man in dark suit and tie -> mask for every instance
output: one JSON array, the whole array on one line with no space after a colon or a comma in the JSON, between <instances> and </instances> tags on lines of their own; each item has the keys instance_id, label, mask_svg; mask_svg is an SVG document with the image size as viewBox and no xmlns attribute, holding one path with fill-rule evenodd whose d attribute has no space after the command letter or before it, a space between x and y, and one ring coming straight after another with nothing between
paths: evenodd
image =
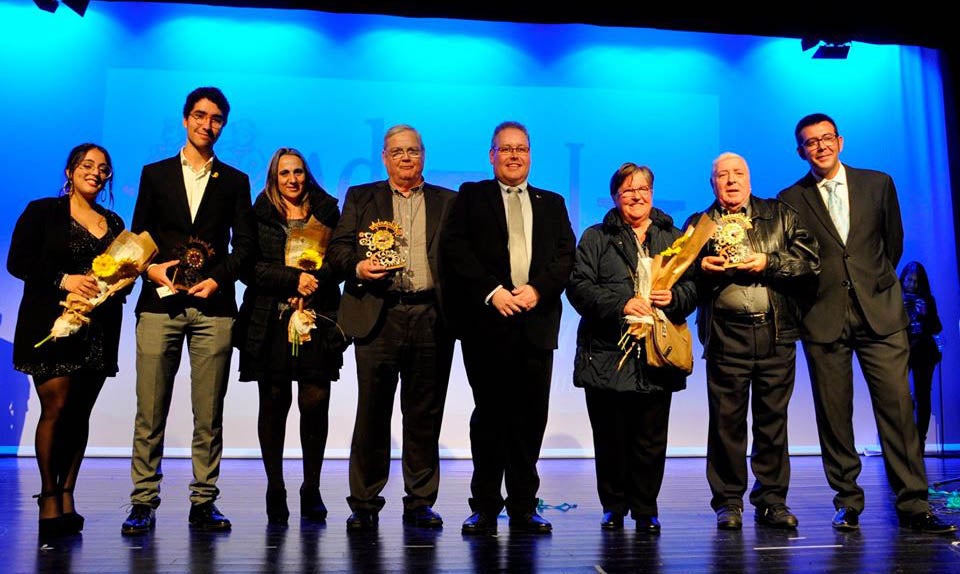
<instances>
[{"instance_id":1,"label":"man in dark suit and tie","mask_svg":"<svg viewBox=\"0 0 960 574\"><path fill-rule=\"evenodd\" d=\"M441 258L452 323L462 343L463 360L476 405L470 423L473 471L470 504L473 514L461 525L463 534L488 534L497 531L497 516L505 505L512 530L549 534L553 526L536 512L539 478L536 467L547 420L554 350L557 346L561 312L561 295L573 266L575 239L562 196L528 184L530 145L528 130L517 122L503 122L495 128L489 155L496 179L463 184L445 227ZM501 483L506 482L507 500L501 496Z\"/></svg>"},{"instance_id":2,"label":"man in dark suit and tie","mask_svg":"<svg viewBox=\"0 0 960 574\"><path fill-rule=\"evenodd\" d=\"M903 231L896 191L892 178L885 173L846 166L838 160L844 143L835 123L828 115L817 113L801 118L795 129L798 155L810 165L810 172L779 195L780 199L795 208L820 245L821 270L816 293L803 320L803 344L811 379L824 468L829 485L835 490L833 527L839 531L857 530L864 505L863 489L856 482L862 466L854 444L852 356L854 349L870 393L888 479L896 495L896 509L901 527L926 533L948 533L957 529L930 513L922 451L914 421L907 371L908 354L907 321L895 268L902 254Z\"/></svg>"},{"instance_id":3,"label":"man in dark suit and tie","mask_svg":"<svg viewBox=\"0 0 960 574\"><path fill-rule=\"evenodd\" d=\"M200 530L229 530L232 524L215 506L222 448L222 412L232 354L231 335L236 311L234 282L251 249L252 238L247 217L251 203L249 179L247 175L221 162L212 151L228 118L230 107L220 89L202 86L188 95L182 112L187 141L178 155L143 167L131 228L133 232L149 231L158 247L157 263L148 269L137 306L137 403L131 471L134 486L131 496L132 509L122 527L122 534L141 534L153 529L160 500L161 465L165 431L174 382L186 337L191 366L191 395L194 419L192 447L193 479L191 485L189 527Z\"/></svg>"},{"instance_id":4,"label":"man in dark suit and tie","mask_svg":"<svg viewBox=\"0 0 960 574\"><path fill-rule=\"evenodd\" d=\"M394 399L399 378L403 420L402 463L405 493L403 523L424 528L442 528L442 517L432 509L439 491L439 439L454 344L440 313L440 285L437 260L441 226L456 195L450 190L423 182L425 151L420 134L409 125L398 125L386 130L382 158L388 174L388 180L351 187L347 192L342 215L332 237L327 255L347 276L338 316L346 334L354 338L358 384L358 403L350 454L348 502L352 512L346 523L349 531L373 530L378 526L378 514L386 502L380 494L388 480L391 446L390 433ZM371 247L360 244L360 234L370 231L371 222L399 222L402 233L395 248L406 263L400 269L390 270L370 255Z\"/></svg>"}]
</instances>

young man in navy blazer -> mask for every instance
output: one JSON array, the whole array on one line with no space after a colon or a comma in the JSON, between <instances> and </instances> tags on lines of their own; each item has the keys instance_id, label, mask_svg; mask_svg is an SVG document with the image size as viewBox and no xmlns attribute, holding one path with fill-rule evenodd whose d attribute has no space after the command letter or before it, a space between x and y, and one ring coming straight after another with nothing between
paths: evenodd
<instances>
[{"instance_id":1,"label":"young man in navy blazer","mask_svg":"<svg viewBox=\"0 0 960 574\"><path fill-rule=\"evenodd\" d=\"M229 530L232 524L215 506L222 448L222 411L232 355L231 338L236 306L234 284L252 246L248 218L251 203L249 179L247 175L221 162L212 151L228 118L230 107L220 89L205 86L189 93L182 112L187 141L178 155L143 167L131 228L133 232L149 231L159 249L155 264L148 269L137 306L137 403L131 471L134 486L131 496L132 509L122 527L122 534L140 534L153 529L160 500L161 464L165 430L173 386L186 338L191 367L191 394L194 424L192 447L193 477L191 484L189 527L200 530ZM196 282L178 290L173 281L182 285L183 265L178 266L187 244L205 244L208 257L204 264L194 269Z\"/></svg>"}]
</instances>

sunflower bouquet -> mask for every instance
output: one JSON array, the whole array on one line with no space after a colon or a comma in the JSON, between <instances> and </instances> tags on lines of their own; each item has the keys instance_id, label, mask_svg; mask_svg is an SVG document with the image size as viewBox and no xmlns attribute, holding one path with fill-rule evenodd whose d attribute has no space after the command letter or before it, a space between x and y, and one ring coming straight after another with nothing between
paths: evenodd
<instances>
[{"instance_id":1,"label":"sunflower bouquet","mask_svg":"<svg viewBox=\"0 0 960 574\"><path fill-rule=\"evenodd\" d=\"M315 272L321 268L328 244L333 230L312 218L302 227L291 229L287 239L285 250L285 265L307 272ZM304 308L304 301L301 297L288 322L288 340L291 344L291 352L293 356L298 356L301 345L312 340L311 331L316 329L318 316L315 310Z\"/></svg>"},{"instance_id":2,"label":"sunflower bouquet","mask_svg":"<svg viewBox=\"0 0 960 574\"><path fill-rule=\"evenodd\" d=\"M650 290L661 290L670 289L697 258L702 249L715 233L717 225L708 215L703 214L694 225L690 225L685 232L674 241L672 245L655 256L649 262L649 272L642 274L649 278L636 286L636 295L649 299ZM627 326L619 342L620 348L625 352L618 364L618 371L637 345L647 337L655 321L640 317L626 316L625 321ZM653 309L661 321L666 320L661 309ZM637 277L642 276L638 272Z\"/></svg>"},{"instance_id":3,"label":"sunflower bouquet","mask_svg":"<svg viewBox=\"0 0 960 574\"><path fill-rule=\"evenodd\" d=\"M96 279L99 293L90 299L74 293L68 293L66 299L59 304L65 309L54 322L49 335L34 346L38 347L49 341L69 336L91 321L88 315L97 307L114 294L133 284L138 276L143 272L157 253L157 247L148 232L136 234L123 230L104 252L92 260L88 275Z\"/></svg>"}]
</instances>

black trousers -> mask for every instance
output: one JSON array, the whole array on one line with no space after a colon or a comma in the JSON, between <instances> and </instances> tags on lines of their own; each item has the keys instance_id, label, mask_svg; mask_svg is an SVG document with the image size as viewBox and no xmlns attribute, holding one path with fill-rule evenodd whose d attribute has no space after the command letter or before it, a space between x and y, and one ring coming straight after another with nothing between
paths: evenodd
<instances>
[{"instance_id":1,"label":"black trousers","mask_svg":"<svg viewBox=\"0 0 960 574\"><path fill-rule=\"evenodd\" d=\"M641 393L637 392L622 392L587 387L584 391L593 434L598 495L604 511L626 515L629 511L635 519L641 515L658 516L657 498L663 481L667 444L667 435L672 392Z\"/></svg>"},{"instance_id":2,"label":"black trousers","mask_svg":"<svg viewBox=\"0 0 960 574\"><path fill-rule=\"evenodd\" d=\"M509 516L520 516L535 510L540 481L536 466L546 427L554 351L534 348L520 336L514 333L500 340L462 340L462 352L465 369L476 405L470 420L471 449L474 467L471 483L470 508L475 512L498 514L505 505ZM501 493L501 484L506 486L506 500Z\"/></svg>"},{"instance_id":3,"label":"black trousers","mask_svg":"<svg viewBox=\"0 0 960 574\"><path fill-rule=\"evenodd\" d=\"M855 443L853 424L853 381L852 356L855 351L870 394L888 480L896 496L896 509L900 515L907 516L929 510L927 499L927 484L921 445L914 420L907 373L909 349L906 330L882 337L871 333L855 300L851 296L844 318L844 327L840 339L830 344L804 342L804 349L812 381L814 402L824 469L828 482L836 493L833 501L836 508L849 507L861 512L864 506L863 489L856 483L862 467Z\"/></svg>"},{"instance_id":4,"label":"black trousers","mask_svg":"<svg viewBox=\"0 0 960 574\"><path fill-rule=\"evenodd\" d=\"M403 418L402 463L405 493L403 500L405 510L435 503L439 485L439 438L453 352L454 341L441 323L435 303L413 305L399 304L388 307L371 337L355 342L358 383L358 403L350 453L349 476L350 495L346 500L353 511L379 512L385 503L381 493L388 479L391 449L391 419L398 380L400 384L401 411Z\"/></svg>"},{"instance_id":5,"label":"black trousers","mask_svg":"<svg viewBox=\"0 0 960 574\"><path fill-rule=\"evenodd\" d=\"M750 463L755 479L749 502L758 507L785 503L790 477L787 429L787 408L794 388L796 344L776 344L772 321L749 322L715 316L711 328L711 338L707 352L707 382L709 411L707 465L707 477L712 493L711 507L715 510L728 505L742 507L747 485L747 467L746 458L748 405L751 411L753 442Z\"/></svg>"},{"instance_id":6,"label":"black trousers","mask_svg":"<svg viewBox=\"0 0 960 574\"><path fill-rule=\"evenodd\" d=\"M932 411L932 389L934 373L940 357L922 349L911 349L908 363L912 384L916 421L921 449L924 449L930 423Z\"/></svg>"}]
</instances>

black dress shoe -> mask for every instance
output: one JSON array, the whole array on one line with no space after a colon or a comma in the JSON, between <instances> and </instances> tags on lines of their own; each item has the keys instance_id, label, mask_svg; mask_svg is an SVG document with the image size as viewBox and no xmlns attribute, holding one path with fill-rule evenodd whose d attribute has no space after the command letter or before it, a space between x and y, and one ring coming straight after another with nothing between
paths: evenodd
<instances>
[{"instance_id":1,"label":"black dress shoe","mask_svg":"<svg viewBox=\"0 0 960 574\"><path fill-rule=\"evenodd\" d=\"M443 521L441 516L429 506L420 506L413 509L404 511L402 518L404 524L425 528L442 528Z\"/></svg>"},{"instance_id":2,"label":"black dress shoe","mask_svg":"<svg viewBox=\"0 0 960 574\"><path fill-rule=\"evenodd\" d=\"M922 512L900 519L899 523L900 527L928 534L949 534L957 531L957 526L945 522L935 515L929 512Z\"/></svg>"},{"instance_id":3,"label":"black dress shoe","mask_svg":"<svg viewBox=\"0 0 960 574\"><path fill-rule=\"evenodd\" d=\"M378 526L378 514L373 512L365 511L354 511L348 518L346 522L347 530L352 532L369 531L376 530Z\"/></svg>"},{"instance_id":4,"label":"black dress shoe","mask_svg":"<svg viewBox=\"0 0 960 574\"><path fill-rule=\"evenodd\" d=\"M608 511L603 513L600 525L602 530L622 530L624 523L624 515L616 512L612 512Z\"/></svg>"},{"instance_id":5,"label":"black dress shoe","mask_svg":"<svg viewBox=\"0 0 960 574\"><path fill-rule=\"evenodd\" d=\"M511 530L515 531L539 534L548 534L552 532L552 524L547 520L534 511L517 517L510 517L509 524Z\"/></svg>"},{"instance_id":6,"label":"black dress shoe","mask_svg":"<svg viewBox=\"0 0 960 574\"><path fill-rule=\"evenodd\" d=\"M661 524L656 516L646 515L636 515L635 519L636 521L636 530L638 533L659 534L661 530Z\"/></svg>"},{"instance_id":7,"label":"black dress shoe","mask_svg":"<svg viewBox=\"0 0 960 574\"><path fill-rule=\"evenodd\" d=\"M287 494L285 488L277 488L273 489L269 488L266 492L266 511L268 519L268 524L275 525L287 524L290 513L287 504Z\"/></svg>"},{"instance_id":8,"label":"black dress shoe","mask_svg":"<svg viewBox=\"0 0 960 574\"><path fill-rule=\"evenodd\" d=\"M717 523L717 528L723 530L740 530L742 527L742 509L738 506L732 505L728 505L721 508L716 511Z\"/></svg>"},{"instance_id":9,"label":"black dress shoe","mask_svg":"<svg viewBox=\"0 0 960 574\"><path fill-rule=\"evenodd\" d=\"M144 534L154 529L156 522L156 518L155 511L152 506L145 504L134 504L128 516L122 525L121 531L122 535L137 535Z\"/></svg>"},{"instance_id":10,"label":"black dress shoe","mask_svg":"<svg viewBox=\"0 0 960 574\"><path fill-rule=\"evenodd\" d=\"M755 522L762 525L775 528L788 529L796 529L798 526L798 520L785 504L775 504L769 506L757 507L755 511Z\"/></svg>"},{"instance_id":11,"label":"black dress shoe","mask_svg":"<svg viewBox=\"0 0 960 574\"><path fill-rule=\"evenodd\" d=\"M479 512L475 512L463 522L461 530L462 534L467 535L483 535L496 534L497 530L497 515L492 513Z\"/></svg>"},{"instance_id":12,"label":"black dress shoe","mask_svg":"<svg viewBox=\"0 0 960 574\"><path fill-rule=\"evenodd\" d=\"M323 501L318 488L313 488L301 487L300 492L300 505L301 519L321 523L325 523L328 514L328 510Z\"/></svg>"},{"instance_id":13,"label":"black dress shoe","mask_svg":"<svg viewBox=\"0 0 960 574\"><path fill-rule=\"evenodd\" d=\"M832 520L832 526L835 530L842 531L852 531L860 529L859 520L859 512L853 508L845 507L840 507L837 511Z\"/></svg>"},{"instance_id":14,"label":"black dress shoe","mask_svg":"<svg viewBox=\"0 0 960 574\"><path fill-rule=\"evenodd\" d=\"M191 529L202 531L229 531L232 526L231 522L222 514L212 501L192 505L189 514L189 524Z\"/></svg>"}]
</instances>

